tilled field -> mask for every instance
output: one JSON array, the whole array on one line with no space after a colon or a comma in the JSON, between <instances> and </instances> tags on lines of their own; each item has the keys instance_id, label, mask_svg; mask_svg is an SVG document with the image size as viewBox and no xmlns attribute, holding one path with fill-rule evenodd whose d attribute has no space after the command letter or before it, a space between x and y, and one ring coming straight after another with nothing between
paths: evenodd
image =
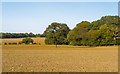
<instances>
[{"instance_id":1,"label":"tilled field","mask_svg":"<svg viewBox=\"0 0 120 74\"><path fill-rule=\"evenodd\" d=\"M118 70L118 48L117 46L105 47L90 47L92 48L78 47L62 46L58 46L58 48L55 48L55 47L51 45L52 46L42 45L10 45L3 45L2 50L2 71L5 72L117 72Z\"/></svg>"}]
</instances>

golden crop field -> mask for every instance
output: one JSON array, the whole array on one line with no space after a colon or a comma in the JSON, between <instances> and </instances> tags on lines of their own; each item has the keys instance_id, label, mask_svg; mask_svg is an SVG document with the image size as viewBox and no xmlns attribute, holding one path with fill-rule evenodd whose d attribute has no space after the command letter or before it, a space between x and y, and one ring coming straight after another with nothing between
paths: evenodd
<instances>
[{"instance_id":1,"label":"golden crop field","mask_svg":"<svg viewBox=\"0 0 120 74\"><path fill-rule=\"evenodd\" d=\"M97 47L88 47L78 46L62 45L58 45L57 49L54 45L45 45L44 42L45 38L31 38L37 43L41 43L41 45L4 45L5 41L6 43L13 42L18 42L22 40L22 38L16 38L14 39L2 39L3 44L2 45L2 71L5 72L118 72L118 48L117 46Z\"/></svg>"}]
</instances>

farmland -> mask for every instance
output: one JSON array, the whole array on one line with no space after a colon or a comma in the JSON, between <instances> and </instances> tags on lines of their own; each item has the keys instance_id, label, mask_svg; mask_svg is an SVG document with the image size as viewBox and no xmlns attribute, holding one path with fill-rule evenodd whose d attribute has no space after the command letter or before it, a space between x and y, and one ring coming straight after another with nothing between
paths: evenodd
<instances>
[{"instance_id":1,"label":"farmland","mask_svg":"<svg viewBox=\"0 0 120 74\"><path fill-rule=\"evenodd\" d=\"M88 47L78 46L62 45L58 45L57 49L54 45L45 45L44 40L46 39L44 38L32 38L36 43L40 43L42 45L35 44L37 45L23 45L25 44L19 45L4 45L5 41L6 43L13 42L18 42L22 40L22 38L16 38L12 39L2 39L2 71L5 72L117 72L118 70L118 47L116 46L110 46L104 47L106 46L100 47Z\"/></svg>"}]
</instances>

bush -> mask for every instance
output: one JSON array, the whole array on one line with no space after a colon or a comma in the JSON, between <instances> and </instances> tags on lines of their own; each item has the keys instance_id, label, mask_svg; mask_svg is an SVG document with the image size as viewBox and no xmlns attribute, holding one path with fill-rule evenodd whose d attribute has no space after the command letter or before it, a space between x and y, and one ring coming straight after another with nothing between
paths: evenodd
<instances>
[{"instance_id":1,"label":"bush","mask_svg":"<svg viewBox=\"0 0 120 74\"><path fill-rule=\"evenodd\" d=\"M23 38L22 43L28 44L32 43L33 45L33 39L32 39L29 37L24 39Z\"/></svg>"},{"instance_id":2,"label":"bush","mask_svg":"<svg viewBox=\"0 0 120 74\"><path fill-rule=\"evenodd\" d=\"M21 42L17 43L20 45L23 43Z\"/></svg>"},{"instance_id":3,"label":"bush","mask_svg":"<svg viewBox=\"0 0 120 74\"><path fill-rule=\"evenodd\" d=\"M12 43L7 43L10 45L12 45Z\"/></svg>"},{"instance_id":4,"label":"bush","mask_svg":"<svg viewBox=\"0 0 120 74\"><path fill-rule=\"evenodd\" d=\"M33 43L33 45L36 45L38 43Z\"/></svg>"},{"instance_id":5,"label":"bush","mask_svg":"<svg viewBox=\"0 0 120 74\"><path fill-rule=\"evenodd\" d=\"M12 43L12 45L17 45L17 43Z\"/></svg>"},{"instance_id":6,"label":"bush","mask_svg":"<svg viewBox=\"0 0 120 74\"><path fill-rule=\"evenodd\" d=\"M41 43L38 44L41 45Z\"/></svg>"},{"instance_id":7,"label":"bush","mask_svg":"<svg viewBox=\"0 0 120 74\"><path fill-rule=\"evenodd\" d=\"M4 45L7 45L7 43L4 43Z\"/></svg>"}]
</instances>

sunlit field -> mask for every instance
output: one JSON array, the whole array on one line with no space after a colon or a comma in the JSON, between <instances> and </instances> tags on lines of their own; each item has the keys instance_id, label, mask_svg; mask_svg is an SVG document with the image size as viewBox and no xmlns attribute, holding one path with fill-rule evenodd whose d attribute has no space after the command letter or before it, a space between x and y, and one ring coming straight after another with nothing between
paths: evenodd
<instances>
[{"instance_id":1,"label":"sunlit field","mask_svg":"<svg viewBox=\"0 0 120 74\"><path fill-rule=\"evenodd\" d=\"M6 43L13 42L17 42L22 41L22 38L13 38L11 39L2 39L2 71L5 72L117 72L118 70L118 47L116 46L106 46L98 47L78 46L62 45L58 45L57 49L55 46L56 45L45 45L44 40L46 39L44 38L32 38L37 44L35 45L29 44L31 45L24 45L26 44L18 45L4 45L5 41ZM38 44L39 42L41 45Z\"/></svg>"}]
</instances>

